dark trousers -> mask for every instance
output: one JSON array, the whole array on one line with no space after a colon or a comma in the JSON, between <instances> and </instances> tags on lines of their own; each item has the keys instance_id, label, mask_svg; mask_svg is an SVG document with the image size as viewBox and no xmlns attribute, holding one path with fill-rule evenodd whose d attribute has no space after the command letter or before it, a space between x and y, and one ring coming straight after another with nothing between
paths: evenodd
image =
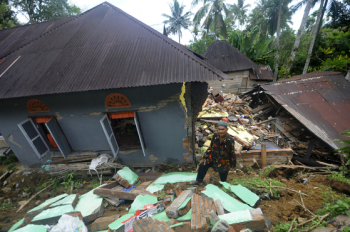
<instances>
[{"instance_id":1,"label":"dark trousers","mask_svg":"<svg viewBox=\"0 0 350 232\"><path fill-rule=\"evenodd\" d=\"M198 172L196 180L202 182L207 172L209 167L213 167L213 163L209 163L207 161L205 166L204 163L201 163L199 166ZM221 181L224 182L227 180L228 172L219 172L220 178Z\"/></svg>"}]
</instances>

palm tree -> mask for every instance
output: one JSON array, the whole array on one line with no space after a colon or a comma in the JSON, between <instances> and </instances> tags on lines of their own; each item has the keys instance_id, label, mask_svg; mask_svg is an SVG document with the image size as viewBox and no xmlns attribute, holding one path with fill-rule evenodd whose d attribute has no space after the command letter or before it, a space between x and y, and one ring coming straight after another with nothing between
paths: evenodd
<instances>
[{"instance_id":1,"label":"palm tree","mask_svg":"<svg viewBox=\"0 0 350 232\"><path fill-rule=\"evenodd\" d=\"M193 21L195 25L196 26L200 25L203 18L205 18L202 24L202 27L206 29L208 34L209 33L209 29L213 28L213 31L215 35L215 41L220 33L222 35L226 38L227 34L226 25L224 19L224 14L226 17L231 14L230 13L226 6L224 2L226 0L193 0L192 5L192 6L196 5L200 2L199 1L203 2L203 6L198 10L193 19ZM219 34L218 30L219 28L220 32Z\"/></svg>"},{"instance_id":2,"label":"palm tree","mask_svg":"<svg viewBox=\"0 0 350 232\"><path fill-rule=\"evenodd\" d=\"M322 16L324 0L321 0L320 7L318 11L317 19L316 24L313 29L312 32L312 37L308 52L307 58L305 64L303 71L303 74L306 74L309 67L310 59L311 61L311 56L316 39L318 32L319 27L320 29L320 25L322 22Z\"/></svg>"},{"instance_id":3,"label":"palm tree","mask_svg":"<svg viewBox=\"0 0 350 232\"><path fill-rule=\"evenodd\" d=\"M281 18L282 0L280 0L279 3L278 12L277 29L276 46L277 50L276 53L275 66L275 70L273 78L273 82L276 82L277 80L278 73L279 59L279 51L280 53L279 46L280 30Z\"/></svg>"},{"instance_id":4,"label":"palm tree","mask_svg":"<svg viewBox=\"0 0 350 232\"><path fill-rule=\"evenodd\" d=\"M285 78L288 77L289 74L295 58L297 50L298 50L300 44L301 38L305 29L305 27L307 20L312 4L313 0L307 0L307 4L305 8L304 13L300 27L295 41L294 46L292 50L290 58L286 66L286 71Z\"/></svg>"},{"instance_id":5,"label":"palm tree","mask_svg":"<svg viewBox=\"0 0 350 232\"><path fill-rule=\"evenodd\" d=\"M247 8L251 6L252 5L248 4L244 5L244 0L238 0L238 4L234 4L229 6L231 12L235 15L235 19L238 20L238 26L239 24L241 28L239 29L242 29L242 26L245 22L247 18L246 12L247 14L248 10Z\"/></svg>"},{"instance_id":6,"label":"palm tree","mask_svg":"<svg viewBox=\"0 0 350 232\"><path fill-rule=\"evenodd\" d=\"M166 14L162 14L162 16L167 18L167 20L163 21L164 24L169 25L166 30L168 34L174 34L172 35L178 34L179 39L179 43L180 43L180 39L182 36L182 28L187 29L188 29L191 24L190 17L193 14L189 11L184 14L183 13L185 7L182 3L181 7L179 3L177 0L173 0L172 4L168 3L171 10L171 16L170 16Z\"/></svg>"}]
</instances>

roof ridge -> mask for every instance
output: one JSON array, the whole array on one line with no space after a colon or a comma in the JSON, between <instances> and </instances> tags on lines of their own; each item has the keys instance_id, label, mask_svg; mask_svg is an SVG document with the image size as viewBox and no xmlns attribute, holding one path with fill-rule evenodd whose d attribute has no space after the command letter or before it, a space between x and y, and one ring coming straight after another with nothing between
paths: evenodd
<instances>
[{"instance_id":1,"label":"roof ridge","mask_svg":"<svg viewBox=\"0 0 350 232\"><path fill-rule=\"evenodd\" d=\"M129 14L128 14L119 8L110 3L106 1L101 4L107 4L111 7L113 8L127 17L131 20L132 20L139 25L155 35L156 36L163 40L171 46L177 49L182 52L190 58L200 64L203 65L203 64L199 62L203 62L197 60L190 55L184 52L187 50L188 50L192 51L189 49L180 49L177 44L177 42L165 36L151 27L139 20ZM211 70L212 72L220 78L221 74L216 73L212 68ZM221 72L221 71L216 68L210 64L206 62L205 66L207 66L209 65ZM181 44L178 45L182 46Z\"/></svg>"},{"instance_id":2,"label":"roof ridge","mask_svg":"<svg viewBox=\"0 0 350 232\"><path fill-rule=\"evenodd\" d=\"M98 5L76 16L72 16L71 15L72 19L67 21L62 24L61 24L56 27L37 37L20 47L15 50L12 51L1 57L0 58L1 59L5 58L10 55L18 51L42 37L54 31L60 27L65 25L82 16L94 9L104 4L105 3L102 3ZM33 24L28 24L24 26L35 25ZM40 22L43 23L48 22L50 21L46 21L44 22ZM58 18L60 19L55 19L58 20L63 18ZM56 21L54 20L49 20L52 21ZM34 23L37 24L41 24L39 23ZM69 18L71 17L67 17L65 18ZM18 28L21 26L17 27Z\"/></svg>"}]
</instances>

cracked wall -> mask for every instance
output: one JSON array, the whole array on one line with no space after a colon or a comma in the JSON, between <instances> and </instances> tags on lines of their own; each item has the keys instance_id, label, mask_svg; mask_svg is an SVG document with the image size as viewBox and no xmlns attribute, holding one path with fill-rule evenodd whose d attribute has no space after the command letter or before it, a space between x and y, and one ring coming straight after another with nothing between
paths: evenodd
<instances>
[{"instance_id":1,"label":"cracked wall","mask_svg":"<svg viewBox=\"0 0 350 232\"><path fill-rule=\"evenodd\" d=\"M101 126L100 121L104 113L137 110L143 135L146 146L146 157L144 157L141 149L135 150L121 151L119 155L121 162L127 165L152 165L163 162L180 163L186 162L183 154L189 152L183 146L183 138L187 138L187 132L184 126L186 118L179 99L181 91L182 84L170 84L168 85L163 85L143 87L75 93L59 94L2 100L0 100L0 109L7 109L0 112L0 127L5 139L21 162L26 167L37 167L44 163L52 153L49 154L40 161L18 127L17 124L27 119L31 116L55 116L58 120L61 128L74 151L97 151L103 153L110 153L110 148ZM106 109L104 103L106 96L112 93L120 93L126 96L131 103L131 107L127 108L111 109ZM37 113L29 113L27 107L27 102L31 99L37 99L44 102L51 112Z\"/></svg>"}]
</instances>

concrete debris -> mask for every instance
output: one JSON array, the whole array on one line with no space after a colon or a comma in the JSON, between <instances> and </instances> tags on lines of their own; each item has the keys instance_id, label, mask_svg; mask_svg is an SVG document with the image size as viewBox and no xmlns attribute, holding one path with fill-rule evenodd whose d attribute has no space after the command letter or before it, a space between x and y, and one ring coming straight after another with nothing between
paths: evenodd
<instances>
[{"instance_id":1,"label":"concrete debris","mask_svg":"<svg viewBox=\"0 0 350 232\"><path fill-rule=\"evenodd\" d=\"M257 202L260 199L259 196L254 193L245 187L238 185L235 186L230 184L226 182L219 182L227 189L231 191L243 201L253 207Z\"/></svg>"},{"instance_id":2,"label":"concrete debris","mask_svg":"<svg viewBox=\"0 0 350 232\"><path fill-rule=\"evenodd\" d=\"M178 217L186 214L189 210L189 208L187 211L187 207L191 207L187 205L189 201L192 196L194 191L192 190L186 190L182 192L179 197L174 200L170 206L166 209L166 213L169 218L178 218ZM186 210L181 211L182 214L179 214L179 212L180 208ZM184 204L186 205L183 205Z\"/></svg>"},{"instance_id":3,"label":"concrete debris","mask_svg":"<svg viewBox=\"0 0 350 232\"><path fill-rule=\"evenodd\" d=\"M112 223L121 217L119 216L121 215L112 215L114 216L106 217L102 217L95 220L91 225L91 231L93 232L101 230L108 230L108 225Z\"/></svg>"},{"instance_id":4,"label":"concrete debris","mask_svg":"<svg viewBox=\"0 0 350 232\"><path fill-rule=\"evenodd\" d=\"M116 179L118 183L126 188L130 188L131 187L139 181L140 177L129 168L128 167L124 167L124 168L118 171L113 177L113 179Z\"/></svg>"},{"instance_id":5,"label":"concrete debris","mask_svg":"<svg viewBox=\"0 0 350 232\"><path fill-rule=\"evenodd\" d=\"M213 225L212 232L227 232L230 225L225 221L223 220L218 221L214 226Z\"/></svg>"}]
</instances>

